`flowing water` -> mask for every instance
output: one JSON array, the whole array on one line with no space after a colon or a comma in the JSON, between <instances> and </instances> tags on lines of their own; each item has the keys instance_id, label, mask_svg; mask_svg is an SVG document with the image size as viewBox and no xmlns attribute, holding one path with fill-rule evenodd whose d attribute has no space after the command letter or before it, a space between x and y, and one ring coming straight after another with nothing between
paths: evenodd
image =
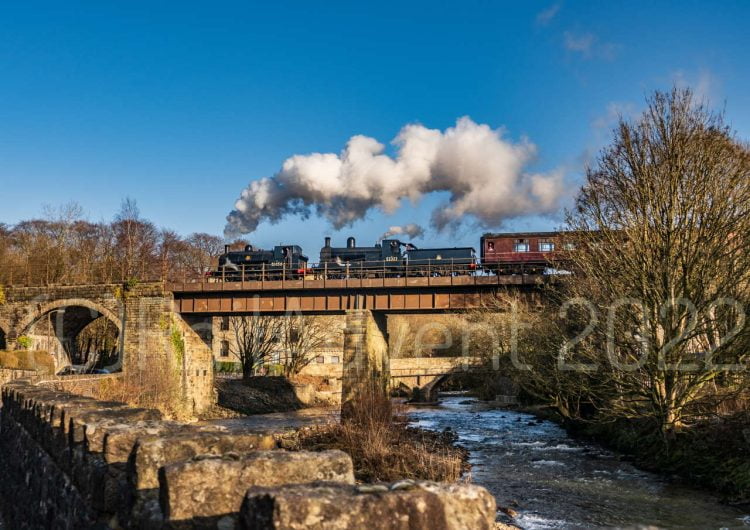
<instances>
[{"instance_id":1,"label":"flowing water","mask_svg":"<svg viewBox=\"0 0 750 530\"><path fill-rule=\"evenodd\" d=\"M518 514L513 521L501 514L503 520L526 529L654 528L717 529L750 529L750 513L720 503L716 498L706 493L677 484L653 474L641 471L615 454L595 445L573 439L555 423L538 420L530 414L498 409L477 401L454 395L443 397L440 407L413 408L408 411L414 425L438 431L450 429L458 433L459 443L470 451L471 481L488 489L495 497L499 506L513 508Z\"/></svg>"}]
</instances>

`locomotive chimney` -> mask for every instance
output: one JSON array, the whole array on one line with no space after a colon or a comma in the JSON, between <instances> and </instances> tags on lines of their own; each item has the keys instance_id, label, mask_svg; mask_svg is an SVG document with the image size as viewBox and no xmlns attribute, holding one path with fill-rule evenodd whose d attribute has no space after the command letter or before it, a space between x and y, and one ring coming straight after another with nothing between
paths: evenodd
<instances>
[{"instance_id":1,"label":"locomotive chimney","mask_svg":"<svg viewBox=\"0 0 750 530\"><path fill-rule=\"evenodd\" d=\"M329 247L331 246L331 237L325 237L325 242L324 247L328 248Z\"/></svg>"},{"instance_id":2,"label":"locomotive chimney","mask_svg":"<svg viewBox=\"0 0 750 530\"><path fill-rule=\"evenodd\" d=\"M227 254L229 253L230 244L225 244L224 247L224 253Z\"/></svg>"},{"instance_id":3,"label":"locomotive chimney","mask_svg":"<svg viewBox=\"0 0 750 530\"><path fill-rule=\"evenodd\" d=\"M347 240L347 248L355 248L356 246L356 241L354 237L349 237Z\"/></svg>"}]
</instances>

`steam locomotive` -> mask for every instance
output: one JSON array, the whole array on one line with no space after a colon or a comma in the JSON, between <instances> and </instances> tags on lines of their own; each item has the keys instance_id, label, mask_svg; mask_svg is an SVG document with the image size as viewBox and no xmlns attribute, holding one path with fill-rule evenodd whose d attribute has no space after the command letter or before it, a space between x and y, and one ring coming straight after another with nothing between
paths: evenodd
<instances>
[{"instance_id":1,"label":"steam locomotive","mask_svg":"<svg viewBox=\"0 0 750 530\"><path fill-rule=\"evenodd\" d=\"M211 276L228 281L294 279L304 276L308 271L308 257L303 254L300 245L279 245L270 250L259 249L247 244L243 250L237 251L230 251L230 246L225 244L225 253L219 257L217 270L213 272Z\"/></svg>"},{"instance_id":2,"label":"steam locomotive","mask_svg":"<svg viewBox=\"0 0 750 530\"><path fill-rule=\"evenodd\" d=\"M326 237L324 245L321 249L318 270L322 269L327 276L344 277L356 276L367 277L395 277L407 274L414 276L442 276L454 274L465 274L476 269L476 257L474 249L469 247L426 249L418 249L415 245L395 239L385 239L371 247L357 247L355 237L348 237L346 247L331 247L331 237Z\"/></svg>"}]
</instances>

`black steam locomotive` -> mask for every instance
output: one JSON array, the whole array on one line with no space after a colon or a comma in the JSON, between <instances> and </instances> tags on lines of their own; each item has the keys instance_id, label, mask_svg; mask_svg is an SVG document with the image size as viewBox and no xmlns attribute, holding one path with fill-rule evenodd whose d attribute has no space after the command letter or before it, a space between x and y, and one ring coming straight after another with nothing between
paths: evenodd
<instances>
[{"instance_id":1,"label":"black steam locomotive","mask_svg":"<svg viewBox=\"0 0 750 530\"><path fill-rule=\"evenodd\" d=\"M397 240L385 240L371 247L357 247L355 237L348 237L346 247L331 247L331 237L326 237L324 245L320 251L319 269L331 277L342 277L350 275L356 271L374 273L378 272L389 275L399 270L403 264L403 256L401 250L402 243Z\"/></svg>"},{"instance_id":2,"label":"black steam locomotive","mask_svg":"<svg viewBox=\"0 0 750 530\"><path fill-rule=\"evenodd\" d=\"M286 279L294 279L302 277L308 272L308 258L303 254L300 245L282 245L276 246L271 250L263 250L247 244L242 251L229 251L229 245L225 245L225 253L219 257L218 268L211 276L228 281L273 280Z\"/></svg>"},{"instance_id":3,"label":"black steam locomotive","mask_svg":"<svg viewBox=\"0 0 750 530\"><path fill-rule=\"evenodd\" d=\"M329 277L394 277L406 275L419 276L463 274L476 270L476 259L475 250L470 247L464 247L429 249L418 249L415 245L394 239L385 239L371 247L357 247L355 238L349 236L346 247L331 247L331 237L326 237L324 245L321 249L318 270Z\"/></svg>"}]
</instances>

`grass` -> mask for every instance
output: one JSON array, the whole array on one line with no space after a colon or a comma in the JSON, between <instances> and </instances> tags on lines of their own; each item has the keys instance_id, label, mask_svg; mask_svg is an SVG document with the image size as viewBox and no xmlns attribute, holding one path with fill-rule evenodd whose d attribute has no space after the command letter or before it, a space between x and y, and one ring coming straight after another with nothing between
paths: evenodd
<instances>
[{"instance_id":1,"label":"grass","mask_svg":"<svg viewBox=\"0 0 750 530\"><path fill-rule=\"evenodd\" d=\"M362 391L350 410L349 416L341 423L313 427L300 432L297 439L298 449L309 450L339 449L352 456L356 479L361 482L393 481L406 478L448 482L454 482L460 479L463 471L467 470L466 451L453 445L453 435L437 433L408 427L403 411L393 405L385 393L373 387Z\"/></svg>"}]
</instances>

